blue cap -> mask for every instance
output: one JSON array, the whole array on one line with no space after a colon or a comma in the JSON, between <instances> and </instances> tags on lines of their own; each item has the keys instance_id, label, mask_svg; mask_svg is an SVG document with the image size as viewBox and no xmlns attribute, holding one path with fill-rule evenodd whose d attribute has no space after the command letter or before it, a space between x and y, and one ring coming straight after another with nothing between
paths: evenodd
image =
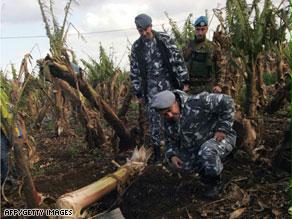
<instances>
[{"instance_id":1,"label":"blue cap","mask_svg":"<svg viewBox=\"0 0 292 219\"><path fill-rule=\"evenodd\" d=\"M200 17L196 19L193 23L193 25L194 27L199 26L208 26L208 20L206 16L200 16Z\"/></svg>"},{"instance_id":2,"label":"blue cap","mask_svg":"<svg viewBox=\"0 0 292 219\"><path fill-rule=\"evenodd\" d=\"M151 108L154 108L160 110L166 109L172 106L172 105L175 101L175 94L172 92L168 90L163 90L165 91L160 92L153 96L152 100L151 101Z\"/></svg>"},{"instance_id":3,"label":"blue cap","mask_svg":"<svg viewBox=\"0 0 292 219\"><path fill-rule=\"evenodd\" d=\"M152 24L152 20L151 17L146 14L139 14L139 15L135 17L135 23L137 28L141 28L145 29L146 28Z\"/></svg>"}]
</instances>

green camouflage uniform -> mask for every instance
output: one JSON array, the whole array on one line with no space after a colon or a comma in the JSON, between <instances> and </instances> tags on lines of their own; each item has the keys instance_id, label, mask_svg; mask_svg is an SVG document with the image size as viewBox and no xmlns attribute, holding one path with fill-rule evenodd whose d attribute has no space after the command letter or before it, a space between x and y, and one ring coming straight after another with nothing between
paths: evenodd
<instances>
[{"instance_id":1,"label":"green camouflage uniform","mask_svg":"<svg viewBox=\"0 0 292 219\"><path fill-rule=\"evenodd\" d=\"M183 52L184 58L186 62L190 77L190 89L189 94L197 94L204 91L212 92L212 87L217 84L219 85L219 72L218 68L216 64L216 58L213 53L213 43L207 39L201 42L197 42L196 38L188 43L188 45Z\"/></svg>"}]
</instances>

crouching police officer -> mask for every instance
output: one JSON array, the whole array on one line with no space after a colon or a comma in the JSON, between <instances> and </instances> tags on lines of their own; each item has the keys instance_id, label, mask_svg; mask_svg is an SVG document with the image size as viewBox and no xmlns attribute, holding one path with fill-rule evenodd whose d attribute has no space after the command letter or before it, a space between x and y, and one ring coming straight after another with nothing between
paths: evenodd
<instances>
[{"instance_id":1,"label":"crouching police officer","mask_svg":"<svg viewBox=\"0 0 292 219\"><path fill-rule=\"evenodd\" d=\"M216 198L222 187L220 180L220 175L223 169L222 160L234 149L236 138L236 134L232 127L234 119L234 103L232 98L228 95L203 92L197 95L188 95L182 91L178 90L171 91L167 90L158 93L154 96L151 102L151 107L155 108L165 119L165 148L166 146L165 156L169 164L179 170L191 170L199 173L206 189L203 195L208 198Z\"/></svg>"}]
</instances>

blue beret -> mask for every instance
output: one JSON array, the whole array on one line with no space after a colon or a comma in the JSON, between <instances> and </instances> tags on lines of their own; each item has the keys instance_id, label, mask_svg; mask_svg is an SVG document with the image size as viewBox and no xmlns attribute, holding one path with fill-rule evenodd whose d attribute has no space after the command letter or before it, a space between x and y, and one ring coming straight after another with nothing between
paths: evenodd
<instances>
[{"instance_id":1,"label":"blue beret","mask_svg":"<svg viewBox=\"0 0 292 219\"><path fill-rule=\"evenodd\" d=\"M200 16L200 17L196 19L193 23L193 25L194 27L199 26L208 26L208 20L206 16Z\"/></svg>"},{"instance_id":2,"label":"blue beret","mask_svg":"<svg viewBox=\"0 0 292 219\"><path fill-rule=\"evenodd\" d=\"M146 28L150 25L152 24L152 20L151 17L145 14L139 14L139 15L135 17L135 23L137 28L141 28L145 29Z\"/></svg>"},{"instance_id":3,"label":"blue beret","mask_svg":"<svg viewBox=\"0 0 292 219\"><path fill-rule=\"evenodd\" d=\"M154 96L151 101L151 108L160 109L160 110L169 108L175 101L175 94L172 92L168 90L166 90L161 92L160 92L155 95Z\"/></svg>"}]
</instances>

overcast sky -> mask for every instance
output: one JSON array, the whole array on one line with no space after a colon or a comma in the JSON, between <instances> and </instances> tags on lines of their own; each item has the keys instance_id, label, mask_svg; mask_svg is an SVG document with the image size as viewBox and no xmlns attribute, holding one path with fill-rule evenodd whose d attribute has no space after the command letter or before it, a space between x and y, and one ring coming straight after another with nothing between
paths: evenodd
<instances>
[{"instance_id":1,"label":"overcast sky","mask_svg":"<svg viewBox=\"0 0 292 219\"><path fill-rule=\"evenodd\" d=\"M136 0L79 0L79 4L73 4L69 20L81 33L85 33L86 42L82 41L78 36L73 28L69 31L73 34L68 37L68 46L76 52L78 58L86 58L88 55L97 58L99 45L100 42L109 53L111 46L114 50L114 55L116 64L120 63L120 67L128 69L128 53L127 46L139 37L135 27L134 20L135 16L141 13L147 13L152 17L154 29L161 30L161 24L169 24L164 12L166 11L173 20L177 21L179 26L182 26L184 21L191 12L195 17L205 14L205 10L208 10L208 14L211 19L212 15L212 9L225 7L226 0L207 0L203 1L181 0L146 0L142 1ZM49 45L37 0L1 0L1 62L0 69L7 70L10 63L14 63L18 69L21 60L26 53L31 53L34 61L45 56L49 51ZM55 9L57 17L60 23L63 21L64 7L67 1L63 0L55 0ZM216 19L213 19L210 29L214 29L218 23ZM123 31L107 32L113 30L122 30ZM210 31L209 37L211 37L212 31ZM47 0L42 0L45 2L50 2Z\"/></svg>"}]
</instances>

